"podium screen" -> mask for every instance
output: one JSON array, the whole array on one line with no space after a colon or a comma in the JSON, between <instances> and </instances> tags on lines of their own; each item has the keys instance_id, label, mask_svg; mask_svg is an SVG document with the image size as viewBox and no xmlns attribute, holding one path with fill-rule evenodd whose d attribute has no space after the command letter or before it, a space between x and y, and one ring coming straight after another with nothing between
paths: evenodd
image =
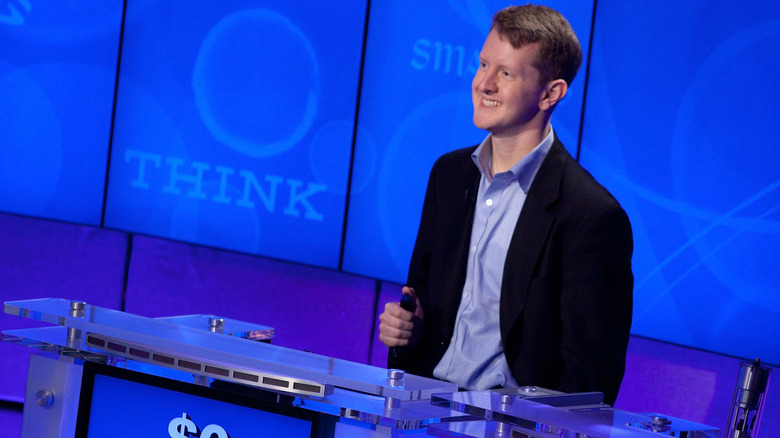
<instances>
[{"instance_id":1,"label":"podium screen","mask_svg":"<svg viewBox=\"0 0 780 438\"><path fill-rule=\"evenodd\" d=\"M325 427L327 415L294 407L202 386L103 365L87 362L84 367L75 438L161 436L174 438L192 436L219 438L236 438L263 435L307 438L321 436L321 430Z\"/></svg>"}]
</instances>

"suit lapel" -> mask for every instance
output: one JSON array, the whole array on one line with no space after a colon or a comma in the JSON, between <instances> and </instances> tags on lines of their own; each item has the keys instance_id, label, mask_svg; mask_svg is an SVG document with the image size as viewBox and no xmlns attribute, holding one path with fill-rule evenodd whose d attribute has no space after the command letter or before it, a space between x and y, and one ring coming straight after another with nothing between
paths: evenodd
<instances>
[{"instance_id":1,"label":"suit lapel","mask_svg":"<svg viewBox=\"0 0 780 438\"><path fill-rule=\"evenodd\" d=\"M544 160L531 186L512 237L505 262L502 284L500 308L500 324L502 339L506 339L509 331L522 312L534 270L547 241L550 231L554 225L555 217L548 208L559 199L561 182L569 155L556 136L553 145Z\"/></svg>"}]
</instances>

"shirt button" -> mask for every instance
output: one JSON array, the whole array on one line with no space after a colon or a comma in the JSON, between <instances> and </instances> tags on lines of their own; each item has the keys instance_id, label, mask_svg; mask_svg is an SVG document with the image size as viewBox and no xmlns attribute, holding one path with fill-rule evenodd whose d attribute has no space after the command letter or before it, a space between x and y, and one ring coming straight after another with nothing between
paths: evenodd
<instances>
[{"instance_id":1,"label":"shirt button","mask_svg":"<svg viewBox=\"0 0 780 438\"><path fill-rule=\"evenodd\" d=\"M486 204L487 206L491 206L493 205L493 201L492 199L488 199L487 201L486 199Z\"/></svg>"}]
</instances>

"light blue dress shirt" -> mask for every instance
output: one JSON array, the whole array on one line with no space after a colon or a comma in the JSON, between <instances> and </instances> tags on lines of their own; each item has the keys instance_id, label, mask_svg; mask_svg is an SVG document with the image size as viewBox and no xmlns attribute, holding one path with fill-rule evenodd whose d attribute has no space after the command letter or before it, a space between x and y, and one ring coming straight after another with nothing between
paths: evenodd
<instances>
[{"instance_id":1,"label":"light blue dress shirt","mask_svg":"<svg viewBox=\"0 0 780 438\"><path fill-rule=\"evenodd\" d=\"M507 251L528 191L537 172L553 141L553 130L525 157L507 171L491 176L492 146L492 137L488 136L471 155L481 174L471 235L466 277L452 339L447 350L433 372L435 377L455 383L468 390L482 390L498 386L513 387L518 386L510 371L502 348L499 321L500 292Z\"/></svg>"}]
</instances>

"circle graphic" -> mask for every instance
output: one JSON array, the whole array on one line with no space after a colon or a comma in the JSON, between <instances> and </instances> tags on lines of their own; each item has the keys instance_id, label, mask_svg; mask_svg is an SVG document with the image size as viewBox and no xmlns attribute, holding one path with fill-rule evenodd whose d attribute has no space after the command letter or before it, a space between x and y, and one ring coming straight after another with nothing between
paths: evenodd
<instances>
[{"instance_id":1,"label":"circle graphic","mask_svg":"<svg viewBox=\"0 0 780 438\"><path fill-rule=\"evenodd\" d=\"M201 118L214 138L229 148L246 155L258 158L276 155L289 149L299 142L310 128L316 114L320 77L315 51L304 33L287 18L273 11L260 9L236 12L222 19L207 35L197 56L192 81L196 102Z\"/></svg>"}]
</instances>

